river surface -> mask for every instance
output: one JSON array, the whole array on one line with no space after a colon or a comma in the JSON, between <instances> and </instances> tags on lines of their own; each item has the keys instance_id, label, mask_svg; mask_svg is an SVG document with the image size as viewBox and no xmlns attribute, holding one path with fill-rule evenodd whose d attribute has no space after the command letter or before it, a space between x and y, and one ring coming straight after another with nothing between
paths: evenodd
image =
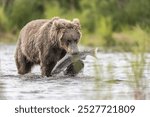
<instances>
[{"instance_id":1,"label":"river surface","mask_svg":"<svg viewBox=\"0 0 150 117\"><path fill-rule=\"evenodd\" d=\"M123 53L103 52L101 51L97 53L97 59L91 56L87 56L84 62L85 66L82 72L77 75L78 76L72 77L64 76L63 74L59 74L54 77L42 77L40 74L40 66L35 66L30 74L22 75L18 75L14 59L15 45L0 45L0 99L13 100L35 100L39 99L52 100L74 100L84 99L82 100L93 99L95 100L112 99L126 100L131 99L150 99L150 55L148 52L145 56L146 63L133 70L130 63L135 57L130 53ZM132 72L137 69L143 68L143 73L140 78L135 77L139 72Z\"/></svg>"}]
</instances>

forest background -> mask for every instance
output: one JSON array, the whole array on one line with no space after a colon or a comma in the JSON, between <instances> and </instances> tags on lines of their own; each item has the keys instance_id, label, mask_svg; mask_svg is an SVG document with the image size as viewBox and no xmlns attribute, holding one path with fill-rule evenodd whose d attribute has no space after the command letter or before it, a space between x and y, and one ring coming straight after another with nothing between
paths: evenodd
<instances>
[{"instance_id":1,"label":"forest background","mask_svg":"<svg viewBox=\"0 0 150 117\"><path fill-rule=\"evenodd\" d=\"M0 43L16 43L19 32L22 27L31 20L45 18L49 19L55 16L57 16L68 19L72 20L74 18L79 18L82 26L82 38L80 42L81 45L95 47L100 47L106 49L129 51L135 48L143 48L147 51L149 51L150 35L150 0L90 0L33 0L0 0Z\"/></svg>"}]
</instances>

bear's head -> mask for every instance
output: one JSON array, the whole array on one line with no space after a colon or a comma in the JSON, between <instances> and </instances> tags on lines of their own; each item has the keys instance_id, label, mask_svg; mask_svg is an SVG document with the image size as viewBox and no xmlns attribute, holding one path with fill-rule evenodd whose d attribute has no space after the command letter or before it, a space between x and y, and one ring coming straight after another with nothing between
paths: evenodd
<instances>
[{"instance_id":1,"label":"bear's head","mask_svg":"<svg viewBox=\"0 0 150 117\"><path fill-rule=\"evenodd\" d=\"M79 49L78 51L78 43L80 39L81 35L80 28L80 23L78 19L73 19L73 21L68 20L64 19L58 19L54 21L52 25L52 28L55 33L56 42L58 43L59 47L65 50L66 50L67 53L72 53L70 54L77 53L78 53Z\"/></svg>"}]
</instances>

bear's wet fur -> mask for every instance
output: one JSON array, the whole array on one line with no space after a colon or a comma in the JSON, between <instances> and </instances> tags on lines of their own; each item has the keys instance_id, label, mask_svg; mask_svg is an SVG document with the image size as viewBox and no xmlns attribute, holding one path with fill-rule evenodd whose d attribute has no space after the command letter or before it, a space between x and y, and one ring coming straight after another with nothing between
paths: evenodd
<instances>
[{"instance_id":1,"label":"bear's wet fur","mask_svg":"<svg viewBox=\"0 0 150 117\"><path fill-rule=\"evenodd\" d=\"M80 27L80 23L78 19L73 19L73 21L68 20L57 17L55 17L51 19L44 19L34 20L25 25L20 32L18 40L16 49L15 58L17 69L19 74L25 74L30 72L33 65L38 64L41 66L41 71L43 76L51 76L51 72L53 68L60 59L65 56L66 53L71 53L78 52L78 46L77 46L81 36Z\"/></svg>"}]
</instances>

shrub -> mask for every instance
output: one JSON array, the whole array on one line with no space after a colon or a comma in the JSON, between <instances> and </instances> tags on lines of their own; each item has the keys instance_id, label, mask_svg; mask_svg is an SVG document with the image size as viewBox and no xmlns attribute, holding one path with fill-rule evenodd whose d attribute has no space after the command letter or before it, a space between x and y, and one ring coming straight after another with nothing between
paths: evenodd
<instances>
[{"instance_id":1,"label":"shrub","mask_svg":"<svg viewBox=\"0 0 150 117\"><path fill-rule=\"evenodd\" d=\"M3 9L3 7L0 7L0 32L3 32L7 30L8 21Z\"/></svg>"},{"instance_id":2,"label":"shrub","mask_svg":"<svg viewBox=\"0 0 150 117\"><path fill-rule=\"evenodd\" d=\"M10 16L11 20L11 26L13 27L15 26L20 29L21 28L28 22L31 20L41 18L43 17L44 7L44 2L40 0L15 0L13 4L12 11Z\"/></svg>"}]
</instances>

